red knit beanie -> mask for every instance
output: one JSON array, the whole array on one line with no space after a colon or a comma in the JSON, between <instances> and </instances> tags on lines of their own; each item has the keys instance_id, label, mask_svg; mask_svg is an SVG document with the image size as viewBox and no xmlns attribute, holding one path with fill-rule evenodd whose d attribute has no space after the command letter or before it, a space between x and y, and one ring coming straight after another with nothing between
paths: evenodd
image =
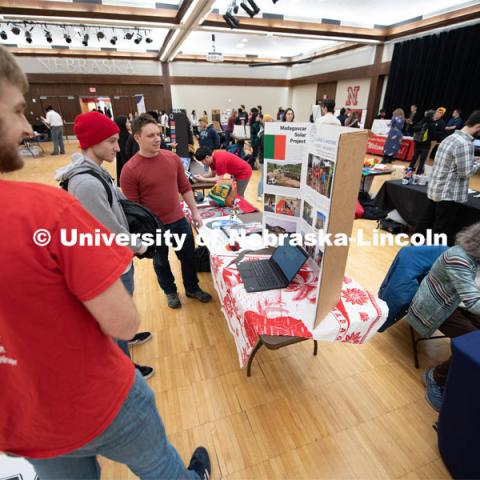
<instances>
[{"instance_id":1,"label":"red knit beanie","mask_svg":"<svg viewBox=\"0 0 480 480\"><path fill-rule=\"evenodd\" d=\"M103 114L98 112L93 111L91 112L83 113L77 116L74 121L74 132L80 144L80 148L84 150L92 146L100 143L104 140L116 134L120 131L116 123Z\"/></svg>"}]
</instances>

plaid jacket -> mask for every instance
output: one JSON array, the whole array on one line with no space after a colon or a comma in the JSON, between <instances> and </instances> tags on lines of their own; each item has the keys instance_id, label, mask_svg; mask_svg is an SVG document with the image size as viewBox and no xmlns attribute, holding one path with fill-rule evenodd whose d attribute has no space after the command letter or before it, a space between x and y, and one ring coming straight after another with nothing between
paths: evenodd
<instances>
[{"instance_id":1,"label":"plaid jacket","mask_svg":"<svg viewBox=\"0 0 480 480\"><path fill-rule=\"evenodd\" d=\"M428 198L436 202L443 201L452 201L464 204L467 200L468 192L469 177L475 174L480 167L480 163L474 161L474 152L473 137L462 131L456 131L441 142L435 157L432 176L429 183L428 192Z\"/></svg>"},{"instance_id":2,"label":"plaid jacket","mask_svg":"<svg viewBox=\"0 0 480 480\"><path fill-rule=\"evenodd\" d=\"M478 266L475 260L470 256L459 246L454 246L442 254L433 265L429 273L423 280L410 306L407 316L407 320L412 327L423 336L429 337L449 318L462 302L467 310L476 315L480 315L480 291L475 282Z\"/></svg>"}]
</instances>

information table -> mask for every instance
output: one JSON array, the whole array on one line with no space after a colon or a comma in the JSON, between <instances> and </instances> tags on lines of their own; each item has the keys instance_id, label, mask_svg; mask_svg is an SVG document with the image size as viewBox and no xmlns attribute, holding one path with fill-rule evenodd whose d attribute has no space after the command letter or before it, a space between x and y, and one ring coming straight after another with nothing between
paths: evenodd
<instances>
[{"instance_id":1,"label":"information table","mask_svg":"<svg viewBox=\"0 0 480 480\"><path fill-rule=\"evenodd\" d=\"M378 135L374 135L369 138L367 144L367 153L380 156L383 156L384 147L387 137ZM413 156L414 148L414 144L413 139L404 137L401 142L400 148L395 157L396 158L405 161L411 161Z\"/></svg>"},{"instance_id":2,"label":"information table","mask_svg":"<svg viewBox=\"0 0 480 480\"><path fill-rule=\"evenodd\" d=\"M315 314L315 298L318 278L309 267L304 266L287 289L250 293L246 292L236 266L234 255L211 255L212 276L230 331L234 337L241 368L245 365L263 335L274 336L300 337L331 342L336 341L359 344L367 342L377 331L386 319L389 307L383 301L375 297L351 279L344 279L340 301L324 319L313 329ZM251 257L247 256L243 261L265 258L257 255Z\"/></svg>"},{"instance_id":3,"label":"information table","mask_svg":"<svg viewBox=\"0 0 480 480\"><path fill-rule=\"evenodd\" d=\"M426 210L428 203L427 190L429 186L414 185L410 184L406 185L402 184L402 180L391 180L384 182L375 199L375 205L387 211L395 209L399 212L400 216L411 226L415 227L420 218ZM480 192L476 192L468 194L468 201L461 206L456 219L457 227L457 231L464 227L480 221L480 199L475 196L480 194Z\"/></svg>"}]
</instances>

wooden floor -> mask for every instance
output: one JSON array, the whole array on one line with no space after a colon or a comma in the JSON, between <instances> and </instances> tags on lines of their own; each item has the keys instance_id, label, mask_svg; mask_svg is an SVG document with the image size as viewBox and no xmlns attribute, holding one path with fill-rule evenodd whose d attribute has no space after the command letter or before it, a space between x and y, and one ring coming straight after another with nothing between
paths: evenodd
<instances>
[{"instance_id":1,"label":"wooden floor","mask_svg":"<svg viewBox=\"0 0 480 480\"><path fill-rule=\"evenodd\" d=\"M234 341L229 332L216 295L210 304L203 305L183 295L179 263L172 254L171 262L177 279L183 307L177 311L168 309L149 260L136 260L135 300L142 317L141 329L153 331L154 340L132 350L135 362L153 366L156 372L149 383L156 393L157 403L170 439L187 463L195 446L202 445L208 448L212 459L214 479L324 479L357 478L438 479L450 478L438 454L435 432L432 427L437 415L425 402L421 377L422 369L445 359L449 351L448 341L427 342L420 347L421 369L416 370L413 365L407 325L402 323L375 337L368 345L357 345L320 343L318 357L312 357L312 342L305 342L277 351L262 351L257 355L250 378L239 368ZM351 246L346 273L375 294L396 253L396 248L370 248ZM53 177L55 169L69 162L69 155L27 159L24 170L5 176L12 179L55 184ZM124 466L102 459L103 479L120 480L136 478ZM254 173L245 197L255 203L258 172ZM358 219L354 228L363 228L367 237L377 223ZM215 294L209 273L200 273L201 287ZM372 190L377 190L386 177L376 178ZM67 142L67 152L75 152L76 142Z\"/></svg>"}]
</instances>

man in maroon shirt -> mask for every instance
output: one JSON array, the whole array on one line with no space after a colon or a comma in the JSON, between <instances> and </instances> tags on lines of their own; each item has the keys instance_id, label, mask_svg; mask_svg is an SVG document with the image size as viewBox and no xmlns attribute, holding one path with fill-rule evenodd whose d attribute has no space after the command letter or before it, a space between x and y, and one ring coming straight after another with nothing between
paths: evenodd
<instances>
[{"instance_id":1,"label":"man in maroon shirt","mask_svg":"<svg viewBox=\"0 0 480 480\"><path fill-rule=\"evenodd\" d=\"M179 157L170 151L160 149L161 138L159 125L150 115L142 114L132 122L132 133L140 148L139 152L131 158L122 170L120 181L123 192L130 200L140 203L154 212L172 234L183 235L176 247L182 247L174 251L181 263L183 281L187 297L194 298L204 303L211 301L211 295L198 287L199 282L195 267L195 251L193 235L189 224L185 218L177 195L181 194L192 212L192 219L197 228L203 224L196 206L191 186L185 174L183 165ZM179 308L181 304L168 258L168 245L158 246L153 259L154 268L160 285L167 297L167 303L170 308Z\"/></svg>"},{"instance_id":2,"label":"man in maroon shirt","mask_svg":"<svg viewBox=\"0 0 480 480\"><path fill-rule=\"evenodd\" d=\"M195 175L195 179L215 183L219 180L226 174L233 176L237 183L237 191L239 195L243 197L252 174L252 169L248 162L229 152L222 150L218 150L212 153L211 149L207 147L200 147L195 153L195 158L203 163L206 167L210 167L210 172L206 175Z\"/></svg>"}]
</instances>

